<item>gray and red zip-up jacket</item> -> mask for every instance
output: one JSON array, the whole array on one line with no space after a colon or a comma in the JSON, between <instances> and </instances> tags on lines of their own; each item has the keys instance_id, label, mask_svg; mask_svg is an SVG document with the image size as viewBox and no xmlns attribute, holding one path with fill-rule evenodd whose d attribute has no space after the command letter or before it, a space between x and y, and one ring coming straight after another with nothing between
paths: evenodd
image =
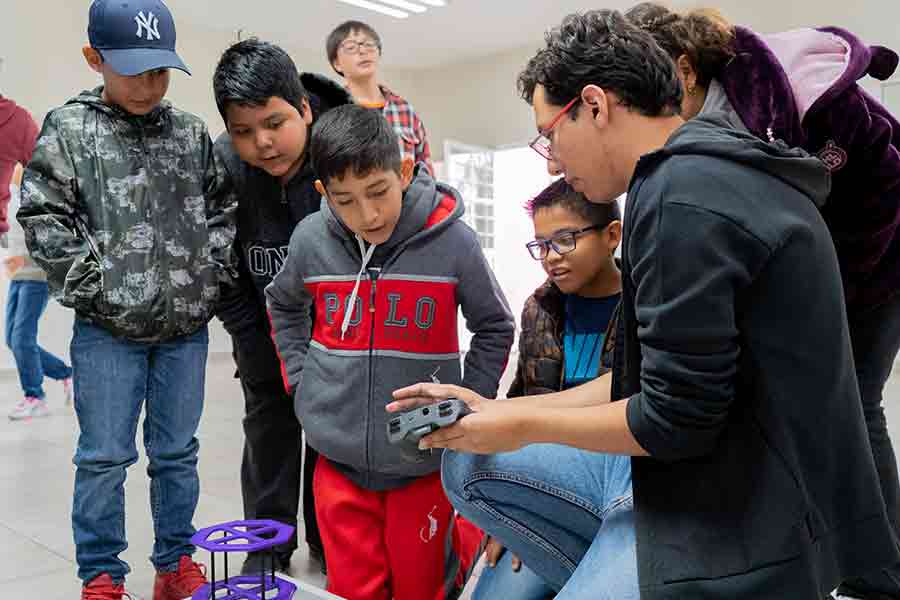
<instances>
[{"instance_id":1,"label":"gray and red zip-up jacket","mask_svg":"<svg viewBox=\"0 0 900 600\"><path fill-rule=\"evenodd\" d=\"M434 182L421 166L404 196L400 219L390 240L369 252L330 209L324 199L320 211L303 220L292 235L287 262L265 291L276 343L283 362L286 380L309 443L357 484L371 490L392 489L440 469L440 452L419 464L404 459L399 448L388 443L386 429L389 416L385 409L396 389L426 380L436 371L441 382L459 384L493 399L514 337L514 319L480 247L476 234L460 218L464 210L462 199L454 189ZM457 319L460 308L473 337L461 372ZM345 319L345 306L354 306L349 319Z\"/></svg>"}]
</instances>

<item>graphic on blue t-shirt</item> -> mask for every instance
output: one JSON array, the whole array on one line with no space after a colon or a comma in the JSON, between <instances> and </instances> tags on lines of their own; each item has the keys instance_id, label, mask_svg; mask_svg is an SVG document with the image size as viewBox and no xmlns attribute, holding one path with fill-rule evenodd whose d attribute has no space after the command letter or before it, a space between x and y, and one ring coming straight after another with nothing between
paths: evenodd
<instances>
[{"instance_id":1,"label":"graphic on blue t-shirt","mask_svg":"<svg viewBox=\"0 0 900 600\"><path fill-rule=\"evenodd\" d=\"M565 378L564 384L566 388L577 386L596 378L599 372L599 361L608 324L621 297L621 294L600 298L587 298L571 294L566 296L564 340Z\"/></svg>"}]
</instances>

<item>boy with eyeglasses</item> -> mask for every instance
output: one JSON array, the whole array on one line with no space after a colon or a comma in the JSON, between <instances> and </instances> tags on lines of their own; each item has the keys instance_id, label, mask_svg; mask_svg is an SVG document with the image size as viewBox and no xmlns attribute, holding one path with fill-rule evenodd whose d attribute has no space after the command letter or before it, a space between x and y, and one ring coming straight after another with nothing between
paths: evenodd
<instances>
[{"instance_id":1,"label":"boy with eyeglasses","mask_svg":"<svg viewBox=\"0 0 900 600\"><path fill-rule=\"evenodd\" d=\"M526 302L521 316L518 365L514 380L507 394L508 398L552 393L580 385L610 371L602 356L607 329L621 299L622 277L614 255L621 240L622 226L620 210L616 203L602 204L592 203L561 179L554 182L528 203L527 208L533 220L535 239L526 245L533 259L540 261L549 278ZM519 600L542 600L555 595L552 587L502 546L494 537L489 539L486 551L487 568L482 572L472 598L478 600L497 598L515 598ZM619 473L630 473L629 457L616 457Z\"/></svg>"},{"instance_id":2,"label":"boy with eyeglasses","mask_svg":"<svg viewBox=\"0 0 900 600\"><path fill-rule=\"evenodd\" d=\"M424 162L430 173L434 174L426 132L423 122L410 103L378 81L378 71L382 50L381 38L371 26L359 21L346 21L334 29L327 38L326 48L329 64L345 81L349 91L357 103L368 108L380 109L391 124L400 142L401 154L404 159L411 158L415 163Z\"/></svg>"}]
</instances>

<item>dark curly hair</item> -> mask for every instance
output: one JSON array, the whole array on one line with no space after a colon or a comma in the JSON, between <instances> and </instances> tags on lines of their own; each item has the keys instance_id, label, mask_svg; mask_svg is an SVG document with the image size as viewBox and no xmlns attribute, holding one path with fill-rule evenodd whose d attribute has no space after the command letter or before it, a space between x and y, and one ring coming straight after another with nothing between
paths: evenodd
<instances>
[{"instance_id":1,"label":"dark curly hair","mask_svg":"<svg viewBox=\"0 0 900 600\"><path fill-rule=\"evenodd\" d=\"M581 217L591 224L605 227L614 221L621 220L621 212L617 202L605 203L592 203L581 193L574 190L565 180L561 178L553 182L536 196L525 204L526 212L533 218L536 213L541 210L559 206Z\"/></svg>"},{"instance_id":2,"label":"dark curly hair","mask_svg":"<svg viewBox=\"0 0 900 600\"><path fill-rule=\"evenodd\" d=\"M542 85L549 102L557 106L563 106L580 95L585 86L593 84L615 94L624 106L646 116L669 116L680 113L682 90L672 61L655 42L652 36L624 18L620 12L609 10L595 10L568 15L560 25L547 32L545 36L546 47L538 51L518 77L518 87L521 97L532 104L536 85ZM572 111L572 119L577 117L576 111Z\"/></svg>"},{"instance_id":3,"label":"dark curly hair","mask_svg":"<svg viewBox=\"0 0 900 600\"><path fill-rule=\"evenodd\" d=\"M686 13L678 13L670 10L664 6L650 2L644 2L635 6L626 12L625 17L640 28L650 33L661 47L676 61L682 55L686 56L697 75L697 83L706 88L712 79L718 77L722 70L734 56L734 28L719 11L710 8L693 10Z\"/></svg>"}]
</instances>

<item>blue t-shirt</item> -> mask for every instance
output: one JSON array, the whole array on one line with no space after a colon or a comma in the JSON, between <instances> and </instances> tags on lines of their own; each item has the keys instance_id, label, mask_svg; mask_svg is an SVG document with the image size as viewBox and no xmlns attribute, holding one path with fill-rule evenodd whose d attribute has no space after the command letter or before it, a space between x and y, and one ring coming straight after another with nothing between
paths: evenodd
<instances>
[{"instance_id":1,"label":"blue t-shirt","mask_svg":"<svg viewBox=\"0 0 900 600\"><path fill-rule=\"evenodd\" d=\"M602 351L607 326L621 297L621 293L602 298L588 298L570 294L566 296L565 307L564 350L565 367L564 388L570 388L580 385L596 378L599 371L599 358Z\"/></svg>"}]
</instances>

